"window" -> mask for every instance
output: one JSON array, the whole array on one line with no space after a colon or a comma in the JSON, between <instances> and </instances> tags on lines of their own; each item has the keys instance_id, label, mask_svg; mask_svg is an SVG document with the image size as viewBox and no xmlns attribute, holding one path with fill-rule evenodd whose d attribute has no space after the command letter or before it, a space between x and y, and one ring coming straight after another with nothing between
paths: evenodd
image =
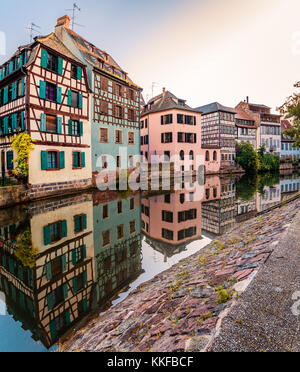
<instances>
[{"instance_id":1,"label":"window","mask_svg":"<svg viewBox=\"0 0 300 372\"><path fill-rule=\"evenodd\" d=\"M56 85L46 82L46 100L47 100L51 101L56 102L56 99L57 89Z\"/></svg>"},{"instance_id":2,"label":"window","mask_svg":"<svg viewBox=\"0 0 300 372\"><path fill-rule=\"evenodd\" d=\"M123 205L122 201L119 201L117 204L117 206L118 214L122 214L123 210Z\"/></svg>"},{"instance_id":3,"label":"window","mask_svg":"<svg viewBox=\"0 0 300 372\"><path fill-rule=\"evenodd\" d=\"M62 227L61 222L57 222L59 223L56 223L49 225L50 241L50 243L53 243L58 241L62 239Z\"/></svg>"},{"instance_id":4,"label":"window","mask_svg":"<svg viewBox=\"0 0 300 372\"><path fill-rule=\"evenodd\" d=\"M72 63L71 70L71 77L75 79L77 79L77 66L73 64Z\"/></svg>"},{"instance_id":5,"label":"window","mask_svg":"<svg viewBox=\"0 0 300 372\"><path fill-rule=\"evenodd\" d=\"M172 124L173 122L173 116L174 115L171 114L167 115L161 116L161 124L163 125L168 124Z\"/></svg>"},{"instance_id":6,"label":"window","mask_svg":"<svg viewBox=\"0 0 300 372\"><path fill-rule=\"evenodd\" d=\"M162 133L161 136L161 143L172 143L172 135L173 133L171 132L169 133Z\"/></svg>"},{"instance_id":7,"label":"window","mask_svg":"<svg viewBox=\"0 0 300 372\"><path fill-rule=\"evenodd\" d=\"M110 244L110 230L106 230L108 231L104 231L102 234L102 246L104 247Z\"/></svg>"},{"instance_id":8,"label":"window","mask_svg":"<svg viewBox=\"0 0 300 372\"><path fill-rule=\"evenodd\" d=\"M73 152L73 168L84 168L85 166L85 154L81 152Z\"/></svg>"},{"instance_id":9,"label":"window","mask_svg":"<svg viewBox=\"0 0 300 372\"><path fill-rule=\"evenodd\" d=\"M173 213L168 211L164 211L163 209L162 214L162 221L170 223L173 223Z\"/></svg>"},{"instance_id":10,"label":"window","mask_svg":"<svg viewBox=\"0 0 300 372\"><path fill-rule=\"evenodd\" d=\"M107 155L102 155L101 159L102 161L102 169L106 169L108 168Z\"/></svg>"},{"instance_id":11,"label":"window","mask_svg":"<svg viewBox=\"0 0 300 372\"><path fill-rule=\"evenodd\" d=\"M123 110L121 106L116 106L115 111L115 116L118 118L123 118Z\"/></svg>"},{"instance_id":12,"label":"window","mask_svg":"<svg viewBox=\"0 0 300 372\"><path fill-rule=\"evenodd\" d=\"M173 231L165 229L162 229L162 237L166 239L167 240L173 240L173 235L174 235Z\"/></svg>"},{"instance_id":13,"label":"window","mask_svg":"<svg viewBox=\"0 0 300 372\"><path fill-rule=\"evenodd\" d=\"M135 203L135 199L133 198L131 198L130 201L130 210L134 210Z\"/></svg>"},{"instance_id":14,"label":"window","mask_svg":"<svg viewBox=\"0 0 300 372\"><path fill-rule=\"evenodd\" d=\"M164 202L168 204L170 204L171 200L169 199L171 199L171 195L170 194L166 194L164 197Z\"/></svg>"},{"instance_id":15,"label":"window","mask_svg":"<svg viewBox=\"0 0 300 372\"><path fill-rule=\"evenodd\" d=\"M135 139L134 132L128 132L128 144L130 145L134 145L135 141Z\"/></svg>"},{"instance_id":16,"label":"window","mask_svg":"<svg viewBox=\"0 0 300 372\"><path fill-rule=\"evenodd\" d=\"M194 160L194 152L191 150L189 154L189 158L190 160Z\"/></svg>"},{"instance_id":17,"label":"window","mask_svg":"<svg viewBox=\"0 0 300 372\"><path fill-rule=\"evenodd\" d=\"M180 114L178 114L177 117L177 123L182 124L183 124L183 119L184 121L183 117L184 119L184 115Z\"/></svg>"},{"instance_id":18,"label":"window","mask_svg":"<svg viewBox=\"0 0 300 372\"><path fill-rule=\"evenodd\" d=\"M107 143L109 142L108 133L108 128L100 128L100 143Z\"/></svg>"},{"instance_id":19,"label":"window","mask_svg":"<svg viewBox=\"0 0 300 372\"><path fill-rule=\"evenodd\" d=\"M215 150L213 153L213 160L216 161L217 161L217 153Z\"/></svg>"},{"instance_id":20,"label":"window","mask_svg":"<svg viewBox=\"0 0 300 372\"><path fill-rule=\"evenodd\" d=\"M47 69L48 69L52 71L57 73L58 69L58 57L49 53L48 52L47 61Z\"/></svg>"},{"instance_id":21,"label":"window","mask_svg":"<svg viewBox=\"0 0 300 372\"><path fill-rule=\"evenodd\" d=\"M132 234L136 232L136 222L137 221L133 220L131 221L130 222L130 234Z\"/></svg>"},{"instance_id":22,"label":"window","mask_svg":"<svg viewBox=\"0 0 300 372\"><path fill-rule=\"evenodd\" d=\"M206 189L205 191L206 195L206 199L209 199L210 197L210 189Z\"/></svg>"},{"instance_id":23,"label":"window","mask_svg":"<svg viewBox=\"0 0 300 372\"><path fill-rule=\"evenodd\" d=\"M109 216L109 210L108 205L104 205L102 211L102 215L103 219L107 219Z\"/></svg>"},{"instance_id":24,"label":"window","mask_svg":"<svg viewBox=\"0 0 300 372\"><path fill-rule=\"evenodd\" d=\"M50 133L57 133L57 117L53 115L46 115L46 131Z\"/></svg>"},{"instance_id":25,"label":"window","mask_svg":"<svg viewBox=\"0 0 300 372\"><path fill-rule=\"evenodd\" d=\"M122 86L118 84L116 84L116 88L118 96L122 96Z\"/></svg>"},{"instance_id":26,"label":"window","mask_svg":"<svg viewBox=\"0 0 300 372\"><path fill-rule=\"evenodd\" d=\"M117 144L121 144L123 143L122 132L121 130L116 130L115 133L115 143Z\"/></svg>"},{"instance_id":27,"label":"window","mask_svg":"<svg viewBox=\"0 0 300 372\"><path fill-rule=\"evenodd\" d=\"M184 157L185 155L183 150L181 150L180 153L180 160L183 161L184 159Z\"/></svg>"},{"instance_id":28,"label":"window","mask_svg":"<svg viewBox=\"0 0 300 372\"><path fill-rule=\"evenodd\" d=\"M206 161L210 161L210 156L209 151L206 151L205 159Z\"/></svg>"},{"instance_id":29,"label":"window","mask_svg":"<svg viewBox=\"0 0 300 372\"><path fill-rule=\"evenodd\" d=\"M124 225L120 225L118 226L117 227L117 240L119 240L123 238L124 236Z\"/></svg>"},{"instance_id":30,"label":"window","mask_svg":"<svg viewBox=\"0 0 300 372\"><path fill-rule=\"evenodd\" d=\"M77 108L79 105L79 94L77 92L71 91L71 107L73 107Z\"/></svg>"},{"instance_id":31,"label":"window","mask_svg":"<svg viewBox=\"0 0 300 372\"><path fill-rule=\"evenodd\" d=\"M117 155L116 158L116 164L117 168L120 168L121 166L121 156Z\"/></svg>"},{"instance_id":32,"label":"window","mask_svg":"<svg viewBox=\"0 0 300 372\"><path fill-rule=\"evenodd\" d=\"M129 168L133 168L134 164L133 155L129 155L128 159L129 167Z\"/></svg>"},{"instance_id":33,"label":"window","mask_svg":"<svg viewBox=\"0 0 300 372\"><path fill-rule=\"evenodd\" d=\"M47 168L50 169L58 169L58 152L54 151L50 151L48 152L47 153Z\"/></svg>"},{"instance_id":34,"label":"window","mask_svg":"<svg viewBox=\"0 0 300 372\"><path fill-rule=\"evenodd\" d=\"M130 100L134 100L134 91L131 89L129 89L129 96Z\"/></svg>"},{"instance_id":35,"label":"window","mask_svg":"<svg viewBox=\"0 0 300 372\"><path fill-rule=\"evenodd\" d=\"M74 217L75 233L78 233L84 231L86 229L87 217L85 214L83 214Z\"/></svg>"},{"instance_id":36,"label":"window","mask_svg":"<svg viewBox=\"0 0 300 372\"><path fill-rule=\"evenodd\" d=\"M129 121L134 121L135 119L134 110L130 109L128 109L128 117Z\"/></svg>"}]
</instances>

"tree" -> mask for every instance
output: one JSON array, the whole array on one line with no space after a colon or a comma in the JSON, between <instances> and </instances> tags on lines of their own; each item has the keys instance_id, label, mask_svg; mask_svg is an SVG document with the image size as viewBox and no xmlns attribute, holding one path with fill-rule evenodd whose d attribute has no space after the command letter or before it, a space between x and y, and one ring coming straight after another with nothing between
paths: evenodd
<instances>
[{"instance_id":1,"label":"tree","mask_svg":"<svg viewBox=\"0 0 300 372\"><path fill-rule=\"evenodd\" d=\"M258 151L258 155L260 166L260 170L261 172L265 172L278 171L280 167L280 157L272 154L265 154L266 150L264 146L262 146Z\"/></svg>"},{"instance_id":2,"label":"tree","mask_svg":"<svg viewBox=\"0 0 300 372\"><path fill-rule=\"evenodd\" d=\"M295 141L293 145L293 147L300 147L300 94L296 93L295 92L292 96L288 97L286 101L279 109L281 113L281 114L285 115L285 119L293 118L294 122L292 128L285 131L284 132L283 134L289 137L293 140ZM300 82L297 82L293 87L300 88Z\"/></svg>"},{"instance_id":3,"label":"tree","mask_svg":"<svg viewBox=\"0 0 300 372\"><path fill-rule=\"evenodd\" d=\"M260 167L259 164L259 160L258 155L253 146L248 142L244 143L240 143L237 148L237 159L236 157L237 162L241 165L246 172L250 173L254 173L258 172Z\"/></svg>"}]
</instances>

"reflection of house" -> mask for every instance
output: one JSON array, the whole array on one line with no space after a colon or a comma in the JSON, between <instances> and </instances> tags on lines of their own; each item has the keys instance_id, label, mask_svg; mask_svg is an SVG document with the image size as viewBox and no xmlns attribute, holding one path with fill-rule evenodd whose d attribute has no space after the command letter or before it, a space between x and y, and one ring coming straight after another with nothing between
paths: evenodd
<instances>
[{"instance_id":1,"label":"reflection of house","mask_svg":"<svg viewBox=\"0 0 300 372\"><path fill-rule=\"evenodd\" d=\"M49 349L59 338L89 310L91 303L91 297L94 280L93 264L92 207L92 201L90 196L78 196L59 200L39 202L29 206L30 218L27 223L16 229L16 235L22 234L24 247L19 241L13 243L5 241L1 250L1 285L11 305L11 311L15 313L16 317L32 331L34 339L39 339ZM32 246L39 249L39 256L33 269L25 268L16 255L18 250Z\"/></svg>"},{"instance_id":2,"label":"reflection of house","mask_svg":"<svg viewBox=\"0 0 300 372\"><path fill-rule=\"evenodd\" d=\"M265 186L263 190L263 194L257 194L257 211L260 212L264 211L272 207L281 202L281 191L280 184L276 184L278 185L269 186Z\"/></svg>"},{"instance_id":3,"label":"reflection of house","mask_svg":"<svg viewBox=\"0 0 300 372\"><path fill-rule=\"evenodd\" d=\"M300 179L299 175L292 175L291 177L283 179L280 181L281 193L291 193L296 192L300 190Z\"/></svg>"},{"instance_id":4,"label":"reflection of house","mask_svg":"<svg viewBox=\"0 0 300 372\"><path fill-rule=\"evenodd\" d=\"M236 221L239 222L245 221L255 216L256 212L256 195L254 195L254 196L251 200L247 201L240 199L239 198L236 202Z\"/></svg>"},{"instance_id":5,"label":"reflection of house","mask_svg":"<svg viewBox=\"0 0 300 372\"><path fill-rule=\"evenodd\" d=\"M294 141L290 137L283 135L283 132L288 129L290 129L292 125L289 120L282 120L281 123L282 136L281 139L282 144L281 145L281 157L284 159L299 160L300 158L300 148L298 147L293 147Z\"/></svg>"},{"instance_id":6,"label":"reflection of house","mask_svg":"<svg viewBox=\"0 0 300 372\"><path fill-rule=\"evenodd\" d=\"M110 200L101 200L101 192L99 197L95 193L94 198L93 216L94 220L94 244L95 260L96 296L95 301L97 306L104 307L119 291L123 289L133 281L142 273L141 258L141 235L140 214L141 210L140 203L140 194L129 196L126 200L116 197Z\"/></svg>"},{"instance_id":7,"label":"reflection of house","mask_svg":"<svg viewBox=\"0 0 300 372\"><path fill-rule=\"evenodd\" d=\"M219 235L220 235L231 229L234 226L235 222L236 207L235 204L235 181L232 179L221 179L221 192L219 198L211 201L206 201L202 203L202 224L203 230Z\"/></svg>"},{"instance_id":8,"label":"reflection of house","mask_svg":"<svg viewBox=\"0 0 300 372\"><path fill-rule=\"evenodd\" d=\"M194 199L194 194L184 190L178 190L173 193L146 198L142 199L142 231L152 243L149 243L154 249L162 253L167 257L169 257L184 250L188 243L196 239L201 239L202 235L201 226L201 200L197 198Z\"/></svg>"}]
</instances>

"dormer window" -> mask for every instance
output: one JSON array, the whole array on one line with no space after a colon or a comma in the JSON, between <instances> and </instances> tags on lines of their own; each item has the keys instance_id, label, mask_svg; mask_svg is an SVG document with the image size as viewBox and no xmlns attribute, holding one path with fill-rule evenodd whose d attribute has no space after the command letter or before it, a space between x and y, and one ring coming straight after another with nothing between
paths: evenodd
<instances>
[{"instance_id":1,"label":"dormer window","mask_svg":"<svg viewBox=\"0 0 300 372\"><path fill-rule=\"evenodd\" d=\"M178 100L178 104L181 106L185 106L185 101L183 100Z\"/></svg>"}]
</instances>

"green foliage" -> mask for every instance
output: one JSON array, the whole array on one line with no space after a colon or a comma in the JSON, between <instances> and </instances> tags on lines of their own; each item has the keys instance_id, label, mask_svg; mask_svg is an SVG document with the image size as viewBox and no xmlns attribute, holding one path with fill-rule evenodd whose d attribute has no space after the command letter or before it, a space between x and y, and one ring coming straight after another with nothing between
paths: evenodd
<instances>
[{"instance_id":1,"label":"green foliage","mask_svg":"<svg viewBox=\"0 0 300 372\"><path fill-rule=\"evenodd\" d=\"M216 290L218 294L218 296L217 303L219 304L228 302L233 296L233 292L225 289L224 290L223 286L219 286L221 287L217 287Z\"/></svg>"},{"instance_id":2,"label":"green foliage","mask_svg":"<svg viewBox=\"0 0 300 372\"><path fill-rule=\"evenodd\" d=\"M249 175L250 174L245 174L239 181L236 186L237 195L239 199L246 201L248 201L252 200L254 195L256 192L258 188L259 181L259 177L257 174L253 174Z\"/></svg>"},{"instance_id":3,"label":"green foliage","mask_svg":"<svg viewBox=\"0 0 300 372\"><path fill-rule=\"evenodd\" d=\"M263 172L267 172L278 171L280 168L280 157L272 154L266 154L265 151L265 147L262 147L258 150L258 154L260 166L260 171Z\"/></svg>"},{"instance_id":4,"label":"green foliage","mask_svg":"<svg viewBox=\"0 0 300 372\"><path fill-rule=\"evenodd\" d=\"M31 234L30 227L27 228L27 229L17 235L17 248L15 254L17 258L21 261L24 267L34 268L34 267L39 256L39 251L33 247Z\"/></svg>"},{"instance_id":5,"label":"green foliage","mask_svg":"<svg viewBox=\"0 0 300 372\"><path fill-rule=\"evenodd\" d=\"M16 151L17 155L17 158L13 160L16 164L16 169L13 170L13 174L17 176L21 175L21 177L26 178L28 177L29 173L29 167L28 160L32 151L34 150L34 142L28 133L21 133L20 134L13 138L12 139L12 148Z\"/></svg>"},{"instance_id":6,"label":"green foliage","mask_svg":"<svg viewBox=\"0 0 300 372\"><path fill-rule=\"evenodd\" d=\"M243 168L246 172L251 173L255 173L259 171L259 160L258 155L255 150L253 146L248 142L244 143L242 143L238 144L237 149L237 156L236 160Z\"/></svg>"}]
</instances>

